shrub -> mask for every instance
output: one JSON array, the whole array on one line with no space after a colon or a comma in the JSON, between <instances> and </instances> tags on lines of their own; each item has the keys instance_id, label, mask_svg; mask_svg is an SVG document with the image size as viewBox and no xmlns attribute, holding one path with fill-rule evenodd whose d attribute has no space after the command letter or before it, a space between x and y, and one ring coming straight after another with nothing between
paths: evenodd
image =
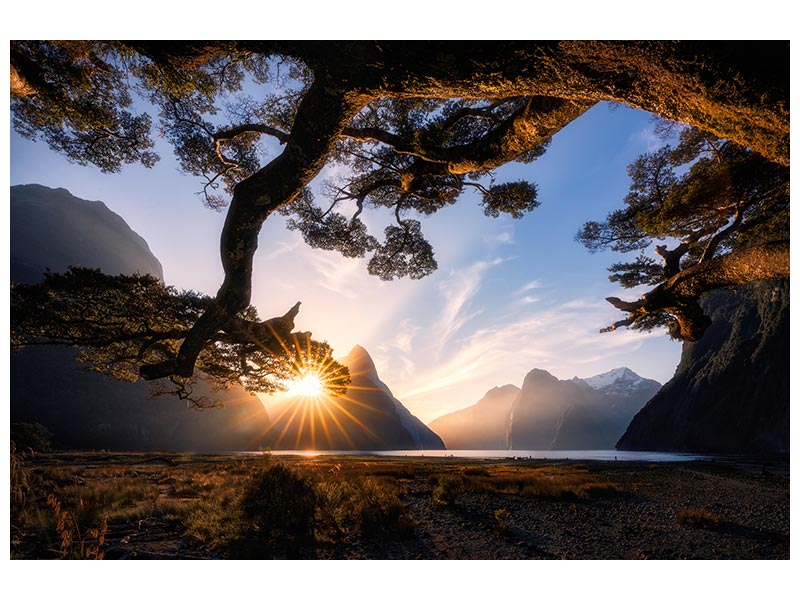
<instances>
[{"instance_id":1,"label":"shrub","mask_svg":"<svg viewBox=\"0 0 800 600\"><path fill-rule=\"evenodd\" d=\"M454 505L458 497L464 491L464 483L462 477L447 475L439 478L438 483L433 490L433 499L436 503L448 506Z\"/></svg>"},{"instance_id":2,"label":"shrub","mask_svg":"<svg viewBox=\"0 0 800 600\"><path fill-rule=\"evenodd\" d=\"M373 477L367 477L356 482L340 481L322 481L317 486L318 508L321 524L334 530L336 534L345 534L351 531L357 531L367 537L383 537L393 535L401 537L413 537L415 530L415 523L406 506L399 498L397 488L389 482Z\"/></svg>"},{"instance_id":3,"label":"shrub","mask_svg":"<svg viewBox=\"0 0 800 600\"><path fill-rule=\"evenodd\" d=\"M257 466L246 482L242 493L241 506L243 517L250 523L250 538L257 542L252 548L256 553L274 557L300 558L313 542L314 536L314 519L316 504L316 495L313 485L294 469L279 463L264 468Z\"/></svg>"},{"instance_id":4,"label":"shrub","mask_svg":"<svg viewBox=\"0 0 800 600\"><path fill-rule=\"evenodd\" d=\"M53 438L53 434L44 426L37 422L16 422L11 424L11 439L20 450L29 449L35 452L49 452L51 449L51 442Z\"/></svg>"},{"instance_id":5,"label":"shrub","mask_svg":"<svg viewBox=\"0 0 800 600\"><path fill-rule=\"evenodd\" d=\"M708 510L703 508L688 507L680 510L677 515L677 522L681 525L694 528L713 528L722 525L722 518L718 515Z\"/></svg>"},{"instance_id":6,"label":"shrub","mask_svg":"<svg viewBox=\"0 0 800 600\"><path fill-rule=\"evenodd\" d=\"M495 523L500 533L505 535L509 533L509 513L505 508L500 508L495 510L493 514L494 516Z\"/></svg>"},{"instance_id":7,"label":"shrub","mask_svg":"<svg viewBox=\"0 0 800 600\"><path fill-rule=\"evenodd\" d=\"M402 537L408 537L413 535L415 523L408 513L407 507L400 499L394 486L371 477L367 477L361 483L359 491L354 500L354 512L359 528L363 534L369 537L381 537L392 534L396 534Z\"/></svg>"},{"instance_id":8,"label":"shrub","mask_svg":"<svg viewBox=\"0 0 800 600\"><path fill-rule=\"evenodd\" d=\"M24 508L28 494L30 490L30 485L27 472L24 463L24 452L19 452L13 440L10 447L10 489L11 511L13 516Z\"/></svg>"}]
</instances>

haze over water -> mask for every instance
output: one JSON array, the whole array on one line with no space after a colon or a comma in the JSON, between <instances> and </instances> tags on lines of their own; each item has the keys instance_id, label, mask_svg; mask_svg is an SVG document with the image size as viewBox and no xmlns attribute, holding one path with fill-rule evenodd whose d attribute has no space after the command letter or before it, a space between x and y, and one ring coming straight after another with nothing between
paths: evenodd
<instances>
[{"instance_id":1,"label":"haze over water","mask_svg":"<svg viewBox=\"0 0 800 600\"><path fill-rule=\"evenodd\" d=\"M703 460L714 460L714 455L683 453L651 452L605 450L560 450L428 450L361 451L334 450L277 450L268 453L278 456L298 455L309 456L353 455L399 457L459 458L486 459L518 458L534 459L614 461L612 460L627 461L668 462ZM248 455L261 454L258 452L241 452L236 454Z\"/></svg>"}]
</instances>

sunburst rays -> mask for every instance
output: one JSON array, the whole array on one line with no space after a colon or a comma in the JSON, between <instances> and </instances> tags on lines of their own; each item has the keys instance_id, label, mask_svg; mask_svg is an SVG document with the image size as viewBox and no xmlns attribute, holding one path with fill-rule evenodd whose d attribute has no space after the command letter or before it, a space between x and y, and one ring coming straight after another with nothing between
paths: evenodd
<instances>
[{"instance_id":1,"label":"sunburst rays","mask_svg":"<svg viewBox=\"0 0 800 600\"><path fill-rule=\"evenodd\" d=\"M322 360L306 351L297 354L299 358L297 365L298 383L289 384L289 390L294 393L293 397L283 403L273 417L271 429L274 434L273 444L277 446L288 444L294 448L307 450L325 448L354 449L364 441L380 445L381 437L367 424L371 417L383 417L384 411L356 397L365 392L382 392L377 386L349 385L350 376L360 373L346 374L348 385L342 385L342 373L330 365L340 365L326 357Z\"/></svg>"}]
</instances>

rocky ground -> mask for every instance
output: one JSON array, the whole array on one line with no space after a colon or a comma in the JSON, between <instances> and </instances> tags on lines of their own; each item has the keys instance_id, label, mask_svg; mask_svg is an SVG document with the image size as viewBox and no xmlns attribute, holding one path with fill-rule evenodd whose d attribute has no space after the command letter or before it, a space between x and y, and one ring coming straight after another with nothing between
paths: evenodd
<instances>
[{"instance_id":1,"label":"rocky ground","mask_svg":"<svg viewBox=\"0 0 800 600\"><path fill-rule=\"evenodd\" d=\"M789 476L745 472L737 468L701 464L589 464L590 471L619 486L624 492L611 498L572 502L533 498L510 494L463 494L452 507L442 507L432 502L430 485L420 481L413 482L406 498L410 512L417 523L416 538L402 542L360 543L336 548L330 556L338 558L424 559L789 559ZM679 524L677 516L683 508L702 508L720 517L719 523L695 526ZM494 514L503 509L508 515L506 522L500 527Z\"/></svg>"},{"instance_id":2,"label":"rocky ground","mask_svg":"<svg viewBox=\"0 0 800 600\"><path fill-rule=\"evenodd\" d=\"M787 465L756 466L731 463L615 463L524 460L486 461L451 459L359 457L282 458L319 479L347 476L357 486L365 473L396 488L410 527L401 534L367 534L355 527L342 529L332 536L317 525L316 539L303 548L302 558L341 559L789 559L789 478ZM228 546L187 534L189 520L163 516L170 511L150 511L110 520L101 545L105 559L219 559L231 556ZM115 465L125 464L127 479L140 477L158 492L146 502L193 503L203 499L203 491L187 493L177 484L188 468L221 473L232 460L244 464L241 458L185 457L117 457ZM12 520L12 556L19 558L66 558L56 542L45 548L44 533ZM27 462L32 480L52 471L55 460L60 478L80 467L80 482L92 477L91 455L66 457L39 456ZM546 481L589 482L589 493L566 491L560 496L505 488L497 482L533 475ZM444 503L436 491L443 477L460 480L459 486Z\"/></svg>"}]
</instances>

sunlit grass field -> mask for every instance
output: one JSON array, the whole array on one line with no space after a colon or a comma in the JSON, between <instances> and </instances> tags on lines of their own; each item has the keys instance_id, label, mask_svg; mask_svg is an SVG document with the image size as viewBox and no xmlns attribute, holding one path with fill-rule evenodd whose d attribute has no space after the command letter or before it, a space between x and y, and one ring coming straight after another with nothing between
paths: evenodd
<instances>
[{"instance_id":1,"label":"sunlit grass field","mask_svg":"<svg viewBox=\"0 0 800 600\"><path fill-rule=\"evenodd\" d=\"M468 460L453 458L334 456L215 456L147 453L61 453L37 455L13 452L11 470L11 558L80 559L160 558L516 558L705 556L707 547L721 553L720 544L727 545L732 557L756 551L788 556L788 508L785 527L781 523L784 503L788 507L788 478L733 471L715 471L713 466L547 462L539 460ZM759 522L760 516L743 505L761 506L762 501L773 503L779 524ZM752 496L741 496L746 485Z\"/></svg>"},{"instance_id":2,"label":"sunlit grass field","mask_svg":"<svg viewBox=\"0 0 800 600\"><path fill-rule=\"evenodd\" d=\"M186 541L222 555L300 558L317 544L334 543L352 535L363 537L414 537L415 524L403 500L412 481L422 480L430 486L434 503L453 506L464 494L486 493L513 494L572 502L622 493L618 487L602 480L580 465L543 466L498 464L471 467L456 463L355 457L272 457L268 455L246 458L143 455L80 454L32 463L23 454L15 468L12 557L103 558L104 538L113 527L139 528L154 521L171 525Z\"/></svg>"}]
</instances>

